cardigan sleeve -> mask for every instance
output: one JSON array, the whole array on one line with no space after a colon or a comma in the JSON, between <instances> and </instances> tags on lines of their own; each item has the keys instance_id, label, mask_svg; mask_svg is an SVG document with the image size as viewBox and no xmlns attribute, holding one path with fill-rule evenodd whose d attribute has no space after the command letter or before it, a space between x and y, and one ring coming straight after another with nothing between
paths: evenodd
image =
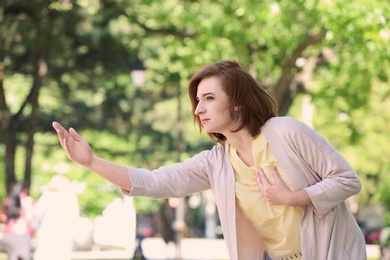
<instances>
[{"instance_id":1,"label":"cardigan sleeve","mask_svg":"<svg viewBox=\"0 0 390 260\"><path fill-rule=\"evenodd\" d=\"M293 134L298 152L304 163L308 165L312 170L312 174L318 175L320 181L305 188L312 201L317 213L320 217L326 214L334 208L338 204L350 197L360 192L361 188L361 184L357 174L343 156L319 134L302 122Z\"/></svg>"},{"instance_id":2,"label":"cardigan sleeve","mask_svg":"<svg viewBox=\"0 0 390 260\"><path fill-rule=\"evenodd\" d=\"M306 184L302 185L310 197L315 208L315 212L320 218L329 212L338 204L347 199L347 198L360 192L361 184L357 174L354 170L341 154L322 136L304 123L290 117L285 117L281 119L275 118L271 124L272 128L278 139L279 147L286 149L289 158L302 167L296 167L304 172L296 175L305 177ZM297 170L295 169L284 169L287 170Z\"/></svg>"},{"instance_id":3,"label":"cardigan sleeve","mask_svg":"<svg viewBox=\"0 0 390 260\"><path fill-rule=\"evenodd\" d=\"M213 165L212 161L219 156L220 147L216 146L211 150L204 151L188 159L183 162L161 167L154 170L149 170L127 166L129 177L132 184L132 191L122 190L123 194L130 196L142 196L155 199L173 197L178 198L186 196L190 194L208 189L211 187L209 177L210 174L213 170Z\"/></svg>"}]
</instances>

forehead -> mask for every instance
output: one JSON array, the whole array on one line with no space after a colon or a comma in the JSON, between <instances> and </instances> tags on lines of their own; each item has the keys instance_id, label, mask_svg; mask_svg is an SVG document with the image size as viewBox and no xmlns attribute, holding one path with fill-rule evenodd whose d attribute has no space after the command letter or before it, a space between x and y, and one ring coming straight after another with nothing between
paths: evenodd
<instances>
[{"instance_id":1,"label":"forehead","mask_svg":"<svg viewBox=\"0 0 390 260\"><path fill-rule=\"evenodd\" d=\"M210 77L202 80L199 84L197 90L197 95L198 97L209 93L213 93L216 94L220 92L223 92L223 88L221 82L221 80L217 77Z\"/></svg>"}]
</instances>

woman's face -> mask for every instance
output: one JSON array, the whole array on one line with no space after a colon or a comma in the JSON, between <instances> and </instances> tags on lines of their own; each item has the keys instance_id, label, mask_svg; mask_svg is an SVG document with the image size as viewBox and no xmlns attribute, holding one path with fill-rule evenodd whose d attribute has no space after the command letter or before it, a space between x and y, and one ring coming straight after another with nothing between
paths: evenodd
<instances>
[{"instance_id":1,"label":"woman's face","mask_svg":"<svg viewBox=\"0 0 390 260\"><path fill-rule=\"evenodd\" d=\"M197 90L197 98L198 102L197 106L195 110L195 115L199 116L199 118L205 132L208 133L219 133L225 135L225 136L230 133L230 130L234 129L235 124L230 115L228 104L229 104L229 98L223 89L223 88L218 77L210 77L202 80L199 84Z\"/></svg>"}]
</instances>

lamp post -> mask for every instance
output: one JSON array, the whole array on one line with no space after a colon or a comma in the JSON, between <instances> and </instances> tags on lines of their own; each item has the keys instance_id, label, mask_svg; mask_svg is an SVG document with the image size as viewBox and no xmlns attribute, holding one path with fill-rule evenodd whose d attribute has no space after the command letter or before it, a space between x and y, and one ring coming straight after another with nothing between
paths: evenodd
<instances>
[{"instance_id":1,"label":"lamp post","mask_svg":"<svg viewBox=\"0 0 390 260\"><path fill-rule=\"evenodd\" d=\"M146 81L145 78L145 73L146 69L141 60L137 57L131 67L130 73L130 77L134 86L137 88L135 92L136 94L142 90L138 89L144 86ZM135 236L136 240L134 241L138 241L139 244L135 247L134 252L134 258L132 259L143 259L143 254L141 245L142 239L137 238L136 234ZM136 214L135 212L134 221L134 227L136 228L137 225Z\"/></svg>"},{"instance_id":2,"label":"lamp post","mask_svg":"<svg viewBox=\"0 0 390 260\"><path fill-rule=\"evenodd\" d=\"M145 85L146 79L145 75L146 69L143 63L140 59L137 58L133 64L130 74L130 76L134 85L137 87L141 87Z\"/></svg>"},{"instance_id":3,"label":"lamp post","mask_svg":"<svg viewBox=\"0 0 390 260\"><path fill-rule=\"evenodd\" d=\"M175 213L175 220L176 226L175 224L176 238L176 260L182 260L182 248L181 244L186 226L185 221L185 207L186 207L184 198L179 198ZM184 148L183 133L183 125L182 110L181 91L181 87L180 82L177 86L177 120L176 124L177 136L177 161L180 162Z\"/></svg>"}]
</instances>

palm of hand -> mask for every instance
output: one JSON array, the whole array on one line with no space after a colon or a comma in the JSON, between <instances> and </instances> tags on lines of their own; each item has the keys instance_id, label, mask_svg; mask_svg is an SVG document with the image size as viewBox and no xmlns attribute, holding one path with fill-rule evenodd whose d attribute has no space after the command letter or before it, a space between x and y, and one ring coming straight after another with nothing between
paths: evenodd
<instances>
[{"instance_id":1,"label":"palm of hand","mask_svg":"<svg viewBox=\"0 0 390 260\"><path fill-rule=\"evenodd\" d=\"M69 159L75 162L84 166L88 166L91 162L93 156L92 151L88 143L71 127L68 132L63 126L56 122L53 122L53 126L57 132L61 145L64 149Z\"/></svg>"},{"instance_id":2,"label":"palm of hand","mask_svg":"<svg viewBox=\"0 0 390 260\"><path fill-rule=\"evenodd\" d=\"M92 157L92 151L88 143L72 129L70 129L70 133L72 133L68 138L65 138L65 141L63 146L66 152L69 159L73 161L82 165L87 166L91 163ZM77 134L77 139L73 136L72 130Z\"/></svg>"}]
</instances>

